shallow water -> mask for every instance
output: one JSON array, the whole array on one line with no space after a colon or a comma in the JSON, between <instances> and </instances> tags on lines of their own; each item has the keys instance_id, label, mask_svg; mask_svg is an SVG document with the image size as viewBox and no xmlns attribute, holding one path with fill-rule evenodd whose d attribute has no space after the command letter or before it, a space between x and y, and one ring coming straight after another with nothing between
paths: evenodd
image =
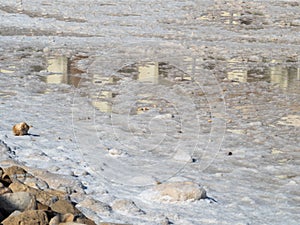
<instances>
[{"instance_id":1,"label":"shallow water","mask_svg":"<svg viewBox=\"0 0 300 225\"><path fill-rule=\"evenodd\" d=\"M297 224L299 220L299 109L299 53L299 26L295 25L299 14L298 4L287 1L257 1L244 3L240 1L151 1L136 3L130 1L97 3L93 0L88 3L65 1L49 3L37 1L23 1L22 6L13 1L0 2L1 29L0 84L1 139L10 146L12 152L2 155L4 160L10 157L28 166L48 170L54 173L68 175L81 182L87 195L108 204L123 198L133 200L146 214L138 214L128 211L114 211L106 215L96 210L86 209L86 213L98 221L107 221L138 224L161 224L167 218L174 224ZM147 193L150 187L159 183L180 180L194 181L204 186L209 196L218 202L203 200L194 202L164 203L148 200L142 193ZM23 120L33 126L30 136L14 137L11 132L12 125ZM72 200L81 202L80 197L74 195Z\"/></svg>"}]
</instances>

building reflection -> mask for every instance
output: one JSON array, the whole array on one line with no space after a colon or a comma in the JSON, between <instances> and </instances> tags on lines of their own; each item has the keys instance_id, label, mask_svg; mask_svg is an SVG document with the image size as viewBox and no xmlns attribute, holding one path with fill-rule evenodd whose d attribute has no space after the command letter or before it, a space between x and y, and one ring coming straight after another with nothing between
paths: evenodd
<instances>
[{"instance_id":1,"label":"building reflection","mask_svg":"<svg viewBox=\"0 0 300 225\"><path fill-rule=\"evenodd\" d=\"M288 88L298 87L299 89L300 73L300 68L289 67L289 68L284 67L280 66L276 66L274 67L270 67L266 72L266 73L269 77L270 75L271 83L275 84L279 84L281 88L287 89Z\"/></svg>"},{"instance_id":2,"label":"building reflection","mask_svg":"<svg viewBox=\"0 0 300 225\"><path fill-rule=\"evenodd\" d=\"M235 13L226 11L222 11L220 15L225 24L232 24L234 25L239 24L238 19L241 15L240 13Z\"/></svg>"},{"instance_id":3,"label":"building reflection","mask_svg":"<svg viewBox=\"0 0 300 225\"><path fill-rule=\"evenodd\" d=\"M96 98L92 96L92 104L95 108L101 112L103 112L107 113L112 112L112 102L111 102L108 100L104 98Z\"/></svg>"},{"instance_id":4,"label":"building reflection","mask_svg":"<svg viewBox=\"0 0 300 225\"><path fill-rule=\"evenodd\" d=\"M148 62L142 65L138 66L138 80L142 82L149 82L155 84L159 83L159 63L157 62Z\"/></svg>"},{"instance_id":5,"label":"building reflection","mask_svg":"<svg viewBox=\"0 0 300 225\"><path fill-rule=\"evenodd\" d=\"M245 65L243 65L242 60L241 58L234 58L227 61L228 65L229 65L230 71L227 72L227 75L228 79L233 81L242 82L242 83L247 82L248 76L248 71Z\"/></svg>"},{"instance_id":6,"label":"building reflection","mask_svg":"<svg viewBox=\"0 0 300 225\"><path fill-rule=\"evenodd\" d=\"M235 59L228 61L229 69L227 73L227 78L230 80L245 83L243 82L247 82L266 81L273 84L277 84L283 89L294 89L298 86L299 89L300 73L300 68L294 67L285 67L280 65L269 67L265 67L261 69L263 70L248 69L245 63L244 65L240 61Z\"/></svg>"},{"instance_id":7,"label":"building reflection","mask_svg":"<svg viewBox=\"0 0 300 225\"><path fill-rule=\"evenodd\" d=\"M81 80L81 78L76 76L72 76L70 72L71 69L70 64L70 59L64 56L58 56L54 58L50 58L47 60L48 64L47 71L52 74L50 74L46 76L44 80L46 83L53 84L57 84L64 83L72 85L76 87L78 87L79 84Z\"/></svg>"}]
</instances>

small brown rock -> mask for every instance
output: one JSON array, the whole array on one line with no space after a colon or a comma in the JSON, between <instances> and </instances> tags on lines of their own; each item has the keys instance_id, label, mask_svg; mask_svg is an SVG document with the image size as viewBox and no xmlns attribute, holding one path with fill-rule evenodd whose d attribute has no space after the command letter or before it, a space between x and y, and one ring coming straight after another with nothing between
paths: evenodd
<instances>
[{"instance_id":1,"label":"small brown rock","mask_svg":"<svg viewBox=\"0 0 300 225\"><path fill-rule=\"evenodd\" d=\"M22 224L27 225L48 225L48 219L46 213L42 211L38 210L27 210L29 211L24 211L24 212L14 216L15 215L10 216L3 221L2 222L3 225L18 225Z\"/></svg>"},{"instance_id":2,"label":"small brown rock","mask_svg":"<svg viewBox=\"0 0 300 225\"><path fill-rule=\"evenodd\" d=\"M12 167L5 168L4 171L3 176L1 177L5 178L7 176L10 178L18 174L26 174L27 172L26 170L21 167L17 166L10 166Z\"/></svg>"},{"instance_id":3,"label":"small brown rock","mask_svg":"<svg viewBox=\"0 0 300 225\"><path fill-rule=\"evenodd\" d=\"M28 134L28 130L33 126L30 126L26 123L25 122L21 122L21 123L14 125L12 129L15 136L29 135Z\"/></svg>"},{"instance_id":4,"label":"small brown rock","mask_svg":"<svg viewBox=\"0 0 300 225\"><path fill-rule=\"evenodd\" d=\"M57 215L53 217L52 217L50 221L49 220L49 225L59 225L60 221L60 217L61 216Z\"/></svg>"},{"instance_id":5,"label":"small brown rock","mask_svg":"<svg viewBox=\"0 0 300 225\"><path fill-rule=\"evenodd\" d=\"M61 221L64 222L73 222L75 217L74 216L73 214L69 213L62 215Z\"/></svg>"},{"instance_id":6,"label":"small brown rock","mask_svg":"<svg viewBox=\"0 0 300 225\"><path fill-rule=\"evenodd\" d=\"M77 217L76 222L81 223L88 225L96 225L96 223L90 219L86 218L78 218Z\"/></svg>"},{"instance_id":7,"label":"small brown rock","mask_svg":"<svg viewBox=\"0 0 300 225\"><path fill-rule=\"evenodd\" d=\"M66 200L60 200L56 201L56 202L52 204L51 209L56 212L58 213L65 214L69 213L74 214L75 214L75 215L79 213L79 210L76 209L74 205L70 202Z\"/></svg>"}]
</instances>

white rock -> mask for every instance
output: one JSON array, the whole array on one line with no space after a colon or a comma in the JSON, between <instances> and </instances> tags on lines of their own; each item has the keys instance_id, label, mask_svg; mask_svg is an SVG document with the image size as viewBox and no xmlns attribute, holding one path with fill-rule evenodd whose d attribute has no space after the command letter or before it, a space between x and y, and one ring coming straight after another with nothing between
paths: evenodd
<instances>
[{"instance_id":1,"label":"white rock","mask_svg":"<svg viewBox=\"0 0 300 225\"><path fill-rule=\"evenodd\" d=\"M113 148L113 149L108 150L109 154L109 155L114 156L121 156L123 153L121 150Z\"/></svg>"},{"instance_id":2,"label":"white rock","mask_svg":"<svg viewBox=\"0 0 300 225\"><path fill-rule=\"evenodd\" d=\"M192 158L189 153L184 151L185 150L178 150L173 157L174 160L184 162L192 162Z\"/></svg>"},{"instance_id":3,"label":"white rock","mask_svg":"<svg viewBox=\"0 0 300 225\"><path fill-rule=\"evenodd\" d=\"M190 201L194 201L207 198L206 197L206 191L201 187L197 184L189 181L186 181L182 182L173 182L165 183L158 185L151 189L145 191L140 195L143 197L147 198L151 200L162 202L175 202Z\"/></svg>"}]
</instances>

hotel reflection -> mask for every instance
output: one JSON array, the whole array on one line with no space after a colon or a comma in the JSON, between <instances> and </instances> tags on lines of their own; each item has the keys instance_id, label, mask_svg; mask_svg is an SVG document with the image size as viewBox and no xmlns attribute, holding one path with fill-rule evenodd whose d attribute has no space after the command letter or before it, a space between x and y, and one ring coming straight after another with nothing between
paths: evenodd
<instances>
[{"instance_id":1,"label":"hotel reflection","mask_svg":"<svg viewBox=\"0 0 300 225\"><path fill-rule=\"evenodd\" d=\"M149 82L154 84L158 84L159 82L159 63L157 62L149 62L147 63L143 64L145 65L138 66L138 77L137 79L142 82Z\"/></svg>"},{"instance_id":2,"label":"hotel reflection","mask_svg":"<svg viewBox=\"0 0 300 225\"><path fill-rule=\"evenodd\" d=\"M262 80L270 82L272 84L277 84L283 89L292 89L299 88L300 74L300 68L292 67L274 66L268 67L264 67L260 77L253 76L255 71L247 69L246 65L242 65L242 63L235 59L235 60L228 61L230 70L227 74L228 79L234 81L241 82L262 81Z\"/></svg>"},{"instance_id":3,"label":"hotel reflection","mask_svg":"<svg viewBox=\"0 0 300 225\"><path fill-rule=\"evenodd\" d=\"M45 77L44 80L46 83L53 84L65 83L68 84L73 85L77 88L79 84L81 79L80 77L72 76L71 77L70 70L70 65L69 58L68 58L64 56L58 56L54 58L50 58L47 60L48 64L47 71L51 73L51 74Z\"/></svg>"}]
</instances>

